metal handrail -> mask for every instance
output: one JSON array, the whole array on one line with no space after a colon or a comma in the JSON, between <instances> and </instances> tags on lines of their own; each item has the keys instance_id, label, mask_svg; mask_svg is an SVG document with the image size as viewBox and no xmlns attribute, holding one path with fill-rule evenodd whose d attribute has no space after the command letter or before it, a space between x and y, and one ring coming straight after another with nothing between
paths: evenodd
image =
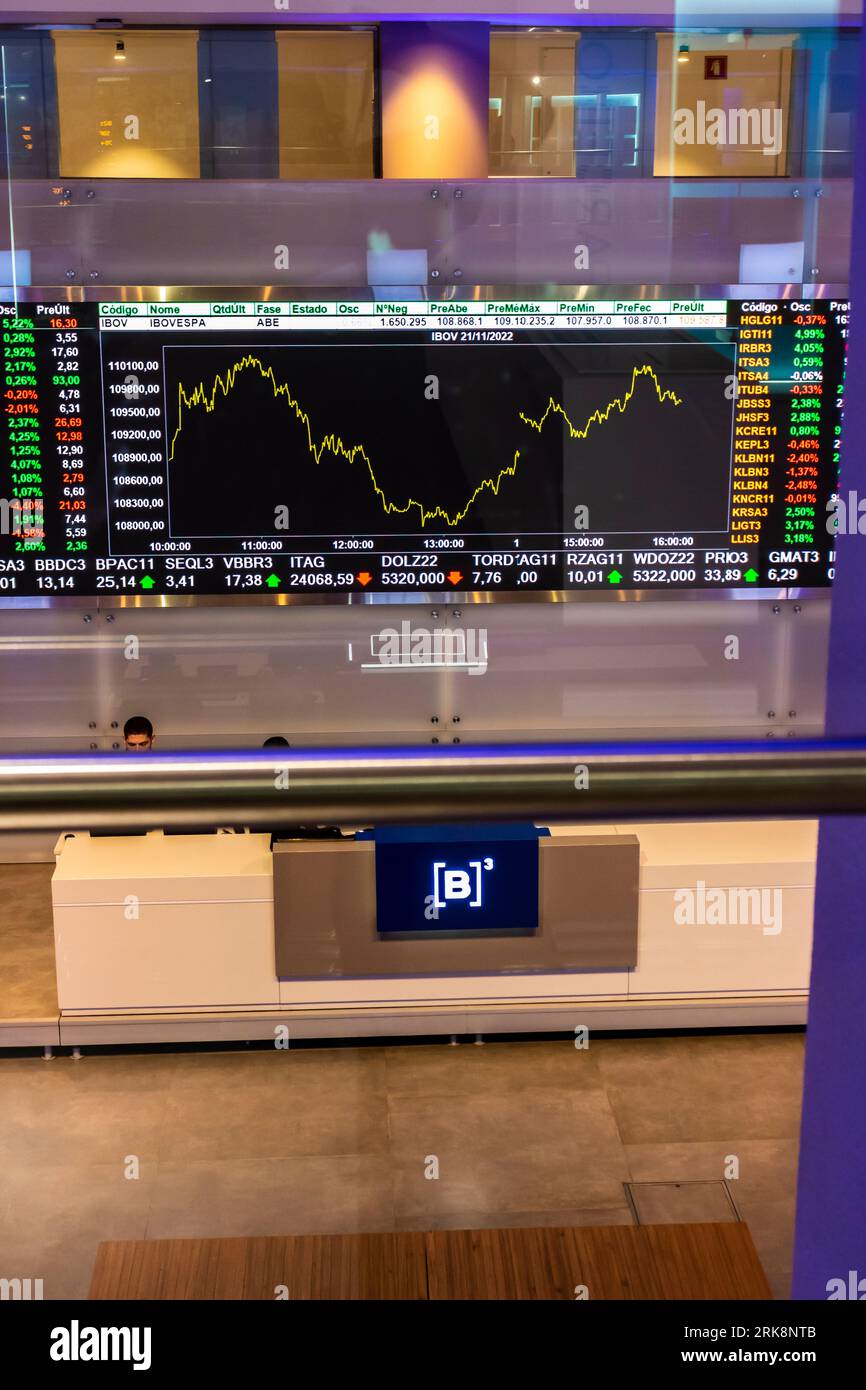
<instances>
[{"instance_id":1,"label":"metal handrail","mask_svg":"<svg viewBox=\"0 0 866 1390\"><path fill-rule=\"evenodd\" d=\"M0 761L0 830L118 830L238 826L270 831L301 824L368 824L524 820L551 822L866 814L866 740L799 743L582 744L280 750L10 757Z\"/></svg>"}]
</instances>

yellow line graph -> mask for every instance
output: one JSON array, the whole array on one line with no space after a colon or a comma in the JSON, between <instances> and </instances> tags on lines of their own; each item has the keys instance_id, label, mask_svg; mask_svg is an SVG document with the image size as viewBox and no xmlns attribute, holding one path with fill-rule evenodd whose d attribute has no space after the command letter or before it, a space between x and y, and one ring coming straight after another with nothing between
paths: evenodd
<instances>
[{"instance_id":1,"label":"yellow line graph","mask_svg":"<svg viewBox=\"0 0 866 1390\"><path fill-rule=\"evenodd\" d=\"M670 399L677 407L684 403L672 390L663 389L656 373L652 366L647 364L633 369L631 383L624 396L615 398L603 409L594 411L588 419L585 426L580 428L574 426L562 406L551 397L544 413L537 422L519 411L519 418L540 433L547 418L552 412L560 414L569 430L572 438L586 439L591 425L605 423L615 408L624 413L629 402L635 394L638 378L645 375L650 375L660 404Z\"/></svg>"},{"instance_id":2,"label":"yellow line graph","mask_svg":"<svg viewBox=\"0 0 866 1390\"><path fill-rule=\"evenodd\" d=\"M314 440L312 424L309 416L292 394L287 383L277 381L272 367L264 365L259 358L248 353L223 374L217 374L210 389L201 382L188 392L182 383L178 383L178 410L177 425L169 445L169 461L174 458L177 441L183 429L184 410L203 406L208 414L215 410L219 393L226 398L234 387L239 374L248 369L257 369L263 379L270 382L276 399L282 395L306 431L308 451L318 465L326 452L351 464L360 458L366 466L374 491L381 503L385 514L404 514L414 508L418 511L422 528L430 521L440 519L453 528L464 519L479 495L488 490L497 496L503 479L516 475L521 453L516 449L511 463L499 471L496 477L483 480L469 498L462 510L452 515L438 505L431 509L412 497L403 505L388 500L375 475L372 464L361 444L347 445L334 433L325 434L317 445ZM663 388L653 368L646 365L633 368L631 384L623 396L615 398L605 407L592 413L583 427L578 428L573 425L562 406L551 397L543 415L536 421L519 411L519 419L540 433L550 413L560 414L573 438L586 438L592 425L605 423L615 408L623 414L635 393L638 378L645 375L651 376L660 404L670 399L677 407L683 403L674 392Z\"/></svg>"}]
</instances>

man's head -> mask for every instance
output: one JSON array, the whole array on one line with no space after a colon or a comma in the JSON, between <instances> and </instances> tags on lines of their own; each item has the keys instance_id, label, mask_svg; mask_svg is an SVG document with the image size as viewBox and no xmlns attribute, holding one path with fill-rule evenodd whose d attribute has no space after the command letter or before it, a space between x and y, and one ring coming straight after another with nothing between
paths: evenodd
<instances>
[{"instance_id":1,"label":"man's head","mask_svg":"<svg viewBox=\"0 0 866 1390\"><path fill-rule=\"evenodd\" d=\"M145 716L133 716L124 723L123 734L127 751L138 752L150 751L154 741L153 725Z\"/></svg>"},{"instance_id":2,"label":"man's head","mask_svg":"<svg viewBox=\"0 0 866 1390\"><path fill-rule=\"evenodd\" d=\"M263 742L262 748L290 747L288 740L282 736L270 736Z\"/></svg>"}]
</instances>

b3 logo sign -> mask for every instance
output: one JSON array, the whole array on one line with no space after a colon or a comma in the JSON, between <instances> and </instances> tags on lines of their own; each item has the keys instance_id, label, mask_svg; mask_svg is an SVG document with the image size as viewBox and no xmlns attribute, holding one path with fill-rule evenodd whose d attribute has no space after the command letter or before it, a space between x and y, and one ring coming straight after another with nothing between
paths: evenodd
<instances>
[{"instance_id":1,"label":"b3 logo sign","mask_svg":"<svg viewBox=\"0 0 866 1390\"><path fill-rule=\"evenodd\" d=\"M450 903L461 902L472 908L482 907L482 873L494 869L494 859L487 857L482 860L470 861L466 868L457 869L448 867L445 861L433 861L433 905L436 910L444 908Z\"/></svg>"}]
</instances>

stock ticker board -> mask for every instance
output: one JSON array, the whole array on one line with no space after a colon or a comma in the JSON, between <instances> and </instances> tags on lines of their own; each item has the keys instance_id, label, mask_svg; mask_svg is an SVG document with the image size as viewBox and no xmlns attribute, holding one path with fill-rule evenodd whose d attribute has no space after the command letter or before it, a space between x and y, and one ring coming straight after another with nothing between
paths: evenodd
<instances>
[{"instance_id":1,"label":"stock ticker board","mask_svg":"<svg viewBox=\"0 0 866 1390\"><path fill-rule=\"evenodd\" d=\"M506 302L469 300L464 303L331 301L0 305L3 354L0 598L149 595L312 595L650 591L826 587L833 581L833 523L843 414L848 308L845 301Z\"/></svg>"}]
</instances>

